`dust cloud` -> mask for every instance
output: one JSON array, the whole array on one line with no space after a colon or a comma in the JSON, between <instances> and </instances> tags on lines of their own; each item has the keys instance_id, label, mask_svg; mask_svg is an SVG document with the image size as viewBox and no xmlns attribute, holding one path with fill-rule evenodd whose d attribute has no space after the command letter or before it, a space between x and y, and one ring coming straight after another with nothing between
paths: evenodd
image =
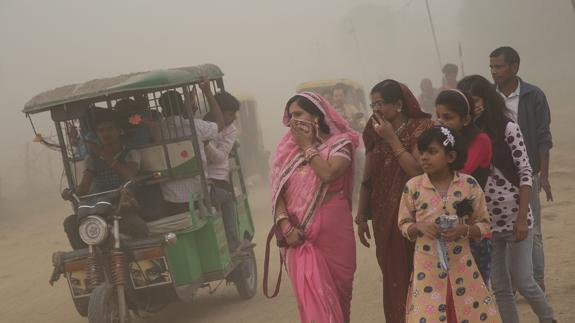
<instances>
[{"instance_id":1,"label":"dust cloud","mask_svg":"<svg viewBox=\"0 0 575 323\"><path fill-rule=\"evenodd\" d=\"M60 154L32 141L34 133L21 110L26 102L37 93L64 85L127 73L208 63L217 64L225 73L226 89L235 94L252 94L257 99L265 146L271 152L285 130L280 122L285 102L295 91L299 83L312 80L347 78L361 82L367 92L377 82L389 77L407 83L418 96L420 79L430 78L436 88L441 85L440 65L447 63L463 64L465 74L481 74L489 78L489 53L496 47L507 45L516 48L521 56L520 76L542 88L546 93L551 106L555 147L552 153L552 181L560 202L545 204L543 218L548 234L545 241L549 254L549 289L560 321L573 321L573 286L565 283L572 276L573 260L565 258L573 244L573 220L565 216L575 211L572 204L573 162L573 85L575 81L575 2L571 0L542 1L538 0L429 0L441 58L437 56L424 0L307 0L273 1L268 0L160 1L145 0L57 1L0 0L0 233L0 249L7 259L0 271L0 290L11 290L0 302L0 310L8 321L37 321L82 322L74 310L64 283L50 289L46 282L51 251L68 248L60 222L69 211L58 196L63 180ZM197 307L177 305L149 322L188 322L193 316L195 322L254 322L259 321L294 322L297 310L288 286L284 285L282 295L273 303L260 295L247 307L228 294L204 295ZM357 322L383 321L380 289L373 286L380 278L372 249L358 248L359 278L355 287L352 318ZM271 202L268 188L255 187L250 197L258 227L256 235L258 258L261 262ZM32 116L39 132L53 141L56 134L47 113ZM519 304L523 322L536 322L527 305ZM225 312L217 304L227 303ZM256 310L273 306L273 311Z\"/></svg>"},{"instance_id":2,"label":"dust cloud","mask_svg":"<svg viewBox=\"0 0 575 323\"><path fill-rule=\"evenodd\" d=\"M234 93L251 93L257 98L267 148L271 151L281 135L280 117L283 104L302 81L348 77L362 82L367 90L380 79L391 77L408 83L417 94L419 81L428 76L438 88L441 78L424 1L362 1L340 0L274 2L261 0L192 2L188 1L170 1L159 4L155 1L100 1L96 3L69 1L46 2L1 0L0 5L0 90L2 101L0 148L3 152L0 162L3 192L26 188L23 166L27 155L32 166L40 159L58 159L59 155L30 143L34 135L21 110L26 101L36 93L62 85L125 73L214 62L223 69L228 90ZM565 101L575 69L572 57L574 47L575 13L569 1L506 1L434 0L430 4L440 48L441 62L461 63L457 46L461 43L465 72L488 75L487 58L490 51L500 45L513 45L522 56L521 75L546 89L552 103ZM51 170L28 170L43 180L51 182L61 170L56 160ZM54 135L48 114L34 116L42 135Z\"/></svg>"}]
</instances>

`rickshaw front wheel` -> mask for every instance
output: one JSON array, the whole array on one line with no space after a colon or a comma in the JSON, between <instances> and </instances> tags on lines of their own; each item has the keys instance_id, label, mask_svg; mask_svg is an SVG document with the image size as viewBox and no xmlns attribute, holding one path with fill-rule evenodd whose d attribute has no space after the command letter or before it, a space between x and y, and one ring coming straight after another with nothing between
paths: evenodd
<instances>
[{"instance_id":1,"label":"rickshaw front wheel","mask_svg":"<svg viewBox=\"0 0 575 323\"><path fill-rule=\"evenodd\" d=\"M90 297L88 309L88 323L119 323L120 319L117 298L115 289L113 285L105 283L100 285L94 289Z\"/></svg>"},{"instance_id":2,"label":"rickshaw front wheel","mask_svg":"<svg viewBox=\"0 0 575 323\"><path fill-rule=\"evenodd\" d=\"M236 287L239 294L243 299L249 299L255 296L257 289L257 265L254 250L253 252L253 248L250 252L249 257L240 264L236 268L231 274L231 278Z\"/></svg>"}]
</instances>

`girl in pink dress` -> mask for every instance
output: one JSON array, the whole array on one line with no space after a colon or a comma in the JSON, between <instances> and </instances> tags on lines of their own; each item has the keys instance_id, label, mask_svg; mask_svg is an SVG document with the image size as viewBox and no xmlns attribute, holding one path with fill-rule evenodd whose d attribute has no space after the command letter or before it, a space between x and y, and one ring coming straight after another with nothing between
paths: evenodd
<instances>
[{"instance_id":1,"label":"girl in pink dress","mask_svg":"<svg viewBox=\"0 0 575 323\"><path fill-rule=\"evenodd\" d=\"M406 323L430 322L501 322L495 300L488 290L474 261L469 245L469 239L479 240L490 230L490 223L484 194L479 184L473 177L454 171L463 167L466 157L466 149L455 132L444 126L437 126L425 131L419 138L418 147L422 168L425 174L413 178L406 184L400 205L398 224L405 238L415 242L414 265L413 277L407 303ZM451 226L439 226L447 221L451 221Z\"/></svg>"}]
</instances>

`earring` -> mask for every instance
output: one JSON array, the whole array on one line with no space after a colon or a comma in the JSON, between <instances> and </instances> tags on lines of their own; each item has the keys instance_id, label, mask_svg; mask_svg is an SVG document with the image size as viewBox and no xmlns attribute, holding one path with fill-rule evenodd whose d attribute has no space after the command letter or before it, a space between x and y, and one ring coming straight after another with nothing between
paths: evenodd
<instances>
[{"instance_id":1,"label":"earring","mask_svg":"<svg viewBox=\"0 0 575 323\"><path fill-rule=\"evenodd\" d=\"M402 107L398 107L400 108L397 108L397 112L401 112L402 111Z\"/></svg>"}]
</instances>

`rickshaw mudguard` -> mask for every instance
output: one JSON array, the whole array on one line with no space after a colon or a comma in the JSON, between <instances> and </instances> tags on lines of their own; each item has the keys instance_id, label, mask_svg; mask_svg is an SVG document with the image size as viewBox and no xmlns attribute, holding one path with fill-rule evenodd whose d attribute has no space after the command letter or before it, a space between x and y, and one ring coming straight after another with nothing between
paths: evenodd
<instances>
[{"instance_id":1,"label":"rickshaw mudguard","mask_svg":"<svg viewBox=\"0 0 575 323\"><path fill-rule=\"evenodd\" d=\"M194 227L176 232L177 240L177 244L167 247L167 254L175 284L176 286L191 285L196 285L200 282L211 281L205 276L209 273L222 273L227 272L232 263L228 249L223 222L221 216L208 216L203 221L203 225Z\"/></svg>"}]
</instances>

